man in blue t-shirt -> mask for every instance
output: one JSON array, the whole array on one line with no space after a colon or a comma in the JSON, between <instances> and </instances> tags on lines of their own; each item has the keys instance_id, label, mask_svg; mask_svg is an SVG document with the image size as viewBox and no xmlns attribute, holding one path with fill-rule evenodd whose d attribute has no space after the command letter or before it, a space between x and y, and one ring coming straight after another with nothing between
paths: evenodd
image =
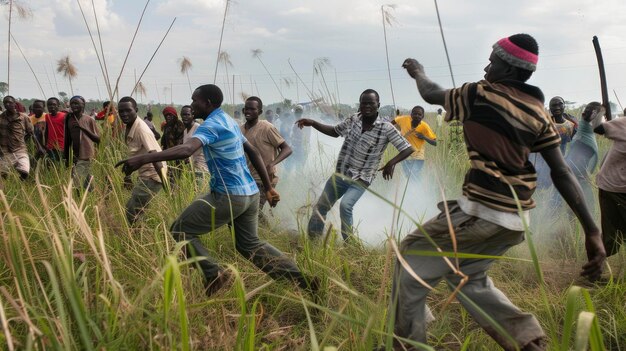
<instances>
[{"instance_id":1,"label":"man in blue t-shirt","mask_svg":"<svg viewBox=\"0 0 626 351\"><path fill-rule=\"evenodd\" d=\"M192 94L192 105L194 117L205 120L194 134L184 144L170 148L162 152L149 153L121 161L116 165L123 165L122 169L126 174L130 174L144 164L153 162L185 159L189 157L198 149L202 148L211 176L210 186L211 192L192 202L174 222L170 229L175 240L188 242L184 249L186 254L192 257L202 257L198 264L206 278L205 287L207 295L212 295L227 282L229 275L226 270L218 265L200 241L199 236L213 231L226 224L233 225L236 250L273 278L286 278L292 280L302 288L312 291L317 290L318 282L315 278L310 281L304 277L294 262L280 251L269 244L260 240L257 233L258 225L259 190L247 166L246 154L260 176L266 192L267 200L273 208L279 200L279 195L272 186L263 161L257 150L245 139L235 121L220 108L223 98L222 90L215 85L209 84L198 87Z\"/></svg>"}]
</instances>

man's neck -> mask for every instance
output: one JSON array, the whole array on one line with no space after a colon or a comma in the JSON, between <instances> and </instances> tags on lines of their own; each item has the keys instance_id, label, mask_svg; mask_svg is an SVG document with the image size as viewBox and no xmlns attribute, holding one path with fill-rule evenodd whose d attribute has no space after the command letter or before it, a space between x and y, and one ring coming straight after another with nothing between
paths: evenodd
<instances>
[{"instance_id":1,"label":"man's neck","mask_svg":"<svg viewBox=\"0 0 626 351\"><path fill-rule=\"evenodd\" d=\"M189 124L190 125L185 124L185 127L187 131L190 131L193 126L193 122Z\"/></svg>"},{"instance_id":2,"label":"man's neck","mask_svg":"<svg viewBox=\"0 0 626 351\"><path fill-rule=\"evenodd\" d=\"M554 115L553 118L556 123L563 123L565 119L563 114L559 114L561 115Z\"/></svg>"}]
</instances>

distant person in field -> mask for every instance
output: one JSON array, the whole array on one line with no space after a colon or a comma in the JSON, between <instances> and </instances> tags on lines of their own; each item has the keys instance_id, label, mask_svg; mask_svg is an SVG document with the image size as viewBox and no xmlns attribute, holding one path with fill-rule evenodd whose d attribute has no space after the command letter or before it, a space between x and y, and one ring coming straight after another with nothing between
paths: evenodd
<instances>
[{"instance_id":1,"label":"distant person in field","mask_svg":"<svg viewBox=\"0 0 626 351\"><path fill-rule=\"evenodd\" d=\"M48 112L45 116L46 126L46 152L49 159L56 162L60 161L64 150L65 132L65 123L66 113L59 110L60 103L59 99L55 97L50 97L46 103Z\"/></svg>"},{"instance_id":2,"label":"distant person in field","mask_svg":"<svg viewBox=\"0 0 626 351\"><path fill-rule=\"evenodd\" d=\"M32 105L33 113L29 116L34 129L34 137L40 145L45 145L46 130L45 107L45 102L42 100L35 100ZM38 152L37 157L41 156L45 156L45 152L42 154Z\"/></svg>"},{"instance_id":3,"label":"distant person in field","mask_svg":"<svg viewBox=\"0 0 626 351\"><path fill-rule=\"evenodd\" d=\"M291 114L287 112L283 113L281 107L276 108L276 113L279 123L278 128L281 135L288 143L292 143L291 135L293 126L293 122L291 118Z\"/></svg>"},{"instance_id":4,"label":"distant person in field","mask_svg":"<svg viewBox=\"0 0 626 351\"><path fill-rule=\"evenodd\" d=\"M437 144L436 135L425 121L423 121L424 115L424 108L421 106L415 106L411 111L411 116L399 116L392 120L391 124L397 126L402 136L410 143L414 150L410 157L402 162L403 169L406 177L412 181L417 180L424 166L425 152L425 142L435 147Z\"/></svg>"},{"instance_id":5,"label":"distant person in field","mask_svg":"<svg viewBox=\"0 0 626 351\"><path fill-rule=\"evenodd\" d=\"M626 171L626 127L626 118L622 117L602 123L594 129L594 132L605 137L613 142L596 177L596 182L599 190L599 202L601 213L601 223L603 235L603 241L609 256L617 254L626 237ZM599 118L597 122L602 122Z\"/></svg>"},{"instance_id":6,"label":"distant person in field","mask_svg":"<svg viewBox=\"0 0 626 351\"><path fill-rule=\"evenodd\" d=\"M157 141L161 138L161 134L157 131L155 126L153 122L153 113L149 111L148 111L145 118L144 117L144 121L153 133Z\"/></svg>"},{"instance_id":7,"label":"distant person in field","mask_svg":"<svg viewBox=\"0 0 626 351\"><path fill-rule=\"evenodd\" d=\"M198 149L188 160L190 161L193 167L196 183L199 187L203 186L205 180L210 176L206 160L202 149ZM181 118L185 128L183 138L183 143L185 143L193 136L200 125L194 118L191 106L186 105L181 108Z\"/></svg>"},{"instance_id":8,"label":"distant person in field","mask_svg":"<svg viewBox=\"0 0 626 351\"><path fill-rule=\"evenodd\" d=\"M302 169L306 163L309 151L309 141L311 137L311 129L308 128L304 129L299 128L297 124L292 123L291 140L291 145L293 149L293 154L287 162L291 169ZM296 105L293 112L295 120L299 120L303 117L304 110L301 105Z\"/></svg>"},{"instance_id":9,"label":"distant person in field","mask_svg":"<svg viewBox=\"0 0 626 351\"><path fill-rule=\"evenodd\" d=\"M599 102L594 101L586 105L582 113L581 119L579 123L577 131L571 143L568 151L565 157L567 163L576 177L582 188L585 196L585 201L593 213L595 209L595 200L593 193L591 175L594 172L598 162L598 147L594 132L593 124L601 121L604 114L604 109Z\"/></svg>"},{"instance_id":10,"label":"distant person in field","mask_svg":"<svg viewBox=\"0 0 626 351\"><path fill-rule=\"evenodd\" d=\"M105 127L110 129L112 137L117 137L121 132L122 128L123 128L116 118L117 112L115 105L109 101L105 101L102 106L102 110L97 113L95 119L98 121L103 123Z\"/></svg>"},{"instance_id":11,"label":"distant person in field","mask_svg":"<svg viewBox=\"0 0 626 351\"><path fill-rule=\"evenodd\" d=\"M233 117L236 123L238 124L242 123L241 112L237 110L234 111L234 115Z\"/></svg>"},{"instance_id":12,"label":"distant person in field","mask_svg":"<svg viewBox=\"0 0 626 351\"><path fill-rule=\"evenodd\" d=\"M233 226L236 250L260 269L275 279L281 278L293 281L303 288L316 291L319 283L317 279L307 280L300 271L294 261L269 244L260 240L258 234L259 190L246 164L246 154L262 180L267 199L271 206L275 206L279 200L279 195L272 186L264 162L257 150L246 140L235 121L221 109L223 94L219 87L209 84L198 87L193 93L191 106L195 117L205 120L191 138L182 145L161 152L139 155L117 163L127 175L145 165L158 161L186 159L201 148L207 158L207 165L212 176L210 181L211 189L209 193L193 201L180 215L171 226L171 233L176 241L188 241L183 252L189 257L199 257L198 265L205 277L205 291L209 296L215 293L228 282L229 272L218 264L201 242L200 236L210 233L225 225Z\"/></svg>"},{"instance_id":13,"label":"distant person in field","mask_svg":"<svg viewBox=\"0 0 626 351\"><path fill-rule=\"evenodd\" d=\"M265 111L265 119L270 123L274 124L275 115L273 110L269 109Z\"/></svg>"},{"instance_id":14,"label":"distant person in field","mask_svg":"<svg viewBox=\"0 0 626 351\"><path fill-rule=\"evenodd\" d=\"M100 134L97 122L88 115L84 113L85 103L85 99L81 96L75 96L70 99L70 107L72 112L67 114L65 118L65 126L64 157L67 166L72 165L72 176L74 186L89 189L92 180L91 171L91 163L95 156L95 144L99 144L100 140Z\"/></svg>"},{"instance_id":15,"label":"distant person in field","mask_svg":"<svg viewBox=\"0 0 626 351\"><path fill-rule=\"evenodd\" d=\"M399 247L404 259L413 272L432 287L445 278L452 290L459 286L461 294L456 297L480 326L505 350L545 350L545 335L539 322L532 314L522 312L495 286L486 273L495 259L459 258L459 269L469 279L460 287L461 277L455 274L443 258L415 253L422 251L437 252L439 248L443 251L495 256L502 256L510 248L523 242L525 226L529 219L529 210L536 206L532 198L535 187L535 170L529 159L530 152L540 152L550 168L554 184L581 222L585 235L585 245L589 261L583 267L582 274L592 280L599 279L605 257L602 236L582 198L582 190L566 163L559 148L560 140L557 130L544 109L544 97L540 89L525 83L535 70L538 59L538 47L534 38L526 34L516 34L495 42L483 79L476 83L467 83L456 89L444 89L428 78L422 65L413 59L404 60L403 66L415 80L422 98L430 104L442 105L447 110L446 121L457 120L462 123L470 164L463 187L463 194L459 199L438 204L442 212L405 237ZM394 335L423 343L427 342L426 324L429 320L426 302L429 289L413 278L401 263L397 260L392 289L392 305L389 314L394 320ZM499 333L483 315L476 310L475 304L506 331L513 341ZM453 244L450 228L454 228L456 248Z\"/></svg>"},{"instance_id":16,"label":"distant person in field","mask_svg":"<svg viewBox=\"0 0 626 351\"><path fill-rule=\"evenodd\" d=\"M15 170L23 181L28 177L30 169L30 161L26 144L26 140L34 136L34 130L29 117L24 113L18 112L16 107L17 105L14 97L8 95L3 98L3 105L5 110L0 114L0 175L5 178L11 171ZM43 147L39 143L36 138L32 138L39 152L43 152Z\"/></svg>"},{"instance_id":17,"label":"distant person in field","mask_svg":"<svg viewBox=\"0 0 626 351\"><path fill-rule=\"evenodd\" d=\"M185 127L181 120L178 118L178 114L175 108L171 106L168 106L163 109L162 113L165 119L165 124L163 127L163 135L161 141L162 149L165 150L172 147L183 144L183 139Z\"/></svg>"},{"instance_id":18,"label":"distant person in field","mask_svg":"<svg viewBox=\"0 0 626 351\"><path fill-rule=\"evenodd\" d=\"M270 122L263 120L259 120L259 115L263 113L263 104L261 99L255 96L246 99L243 111L246 122L240 125L241 132L248 142L257 149L262 159L269 177L272 187L275 188L278 182L278 174L276 165L283 161L293 153L291 148L277 130ZM262 221L267 221L262 211L267 199L265 195L265 188L259 174L254 168L252 163L248 158L247 165L260 191L259 202L259 216Z\"/></svg>"},{"instance_id":19,"label":"distant person in field","mask_svg":"<svg viewBox=\"0 0 626 351\"><path fill-rule=\"evenodd\" d=\"M340 205L341 233L344 240L353 239L353 207L373 181L378 170L383 170L383 178L387 180L391 179L394 173L395 165L410 156L414 151L408 141L402 137L399 131L388 122L381 121L378 112L380 105L378 92L369 88L359 96L359 112L345 119L335 126L323 124L311 119L300 119L296 122L299 128L312 127L324 134L335 138L340 136L344 138L337 162L335 172L327 181L323 191L313 208L313 213L308 224L308 235L312 238L320 237L323 233L325 219L328 212L338 200L342 198ZM400 152L380 168L381 160L389 142Z\"/></svg>"},{"instance_id":20,"label":"distant person in field","mask_svg":"<svg viewBox=\"0 0 626 351\"><path fill-rule=\"evenodd\" d=\"M125 207L126 218L129 224L133 225L143 213L152 199L163 187L163 182L166 178L167 167L164 162L153 162L144 164L137 168L138 173L137 182L133 185L132 179L129 172L125 177L124 181L126 189L132 189L132 194ZM128 156L131 157L144 155L153 152L158 152L162 150L153 133L144 121L137 117L137 103L133 98L128 96L120 99L118 103L119 117L125 125L125 142L128 147Z\"/></svg>"},{"instance_id":21,"label":"distant person in field","mask_svg":"<svg viewBox=\"0 0 626 351\"><path fill-rule=\"evenodd\" d=\"M443 114L443 110L440 108L437 109L437 114L436 118L437 128L439 129L442 127L444 118Z\"/></svg>"}]
</instances>

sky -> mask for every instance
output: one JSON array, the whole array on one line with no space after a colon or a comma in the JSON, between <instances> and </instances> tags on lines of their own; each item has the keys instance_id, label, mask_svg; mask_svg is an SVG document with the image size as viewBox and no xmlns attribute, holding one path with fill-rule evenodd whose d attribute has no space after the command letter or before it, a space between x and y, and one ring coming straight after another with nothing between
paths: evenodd
<instances>
[{"instance_id":1,"label":"sky","mask_svg":"<svg viewBox=\"0 0 626 351\"><path fill-rule=\"evenodd\" d=\"M445 88L451 88L452 84L433 0L394 0L395 9L387 7L396 20L386 28L393 96L388 76L381 11L386 2L342 0L236 0L229 3L223 36L222 51L229 54L232 66L219 65L214 81L220 34L226 0L151 0L121 75L122 66L142 11L147 2L135 0L93 0L109 78L113 86L119 77L120 96L130 94L139 76L147 91L145 96L138 96L138 101L189 104L192 89L202 84L215 83L225 92L225 102L242 103L242 94L260 96L266 104L280 101L284 98L297 102L309 101L307 90L332 96L341 103L355 104L362 90L373 88L380 93L382 105L395 105L404 109L423 104L431 112L438 107L427 105L419 95L414 82L400 66L406 57L416 58L424 65L428 76ZM513 1L491 0L453 1L439 0L438 5L456 84L482 79L493 42L503 37L522 32L532 34L539 43L539 65L529 83L540 87L548 99L556 94L579 104L601 99L597 65L591 40L595 34L599 37L603 52L611 101L618 102L613 91L626 104L626 0ZM71 93L67 78L55 72L57 60L68 54L79 72L72 83L74 92L88 99L108 99L104 75L79 7L80 1L99 52L101 52L91 0L15 0L33 11L32 19L22 19L14 14L12 30L15 40L11 47L10 93L18 98L49 97L60 91ZM7 81L7 47L8 5L0 5L0 27L5 28L0 36L0 81ZM186 56L192 64L188 77L180 72L180 60ZM148 67L147 64L175 17L175 23ZM314 73L314 62L324 62L323 75ZM20 53L17 44L34 70L33 74ZM258 48L263 53L256 59L251 53Z\"/></svg>"}]
</instances>

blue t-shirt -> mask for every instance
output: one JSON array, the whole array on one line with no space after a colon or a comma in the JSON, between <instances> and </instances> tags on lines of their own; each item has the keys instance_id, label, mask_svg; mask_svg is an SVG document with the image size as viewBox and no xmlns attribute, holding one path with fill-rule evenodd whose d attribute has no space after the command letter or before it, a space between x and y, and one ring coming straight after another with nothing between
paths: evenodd
<instances>
[{"instance_id":1,"label":"blue t-shirt","mask_svg":"<svg viewBox=\"0 0 626 351\"><path fill-rule=\"evenodd\" d=\"M252 195L260 192L247 166L243 145L246 140L235 121L220 108L216 108L197 129L192 136L202 141L204 155L211 175L210 186L212 192L236 195Z\"/></svg>"}]
</instances>

